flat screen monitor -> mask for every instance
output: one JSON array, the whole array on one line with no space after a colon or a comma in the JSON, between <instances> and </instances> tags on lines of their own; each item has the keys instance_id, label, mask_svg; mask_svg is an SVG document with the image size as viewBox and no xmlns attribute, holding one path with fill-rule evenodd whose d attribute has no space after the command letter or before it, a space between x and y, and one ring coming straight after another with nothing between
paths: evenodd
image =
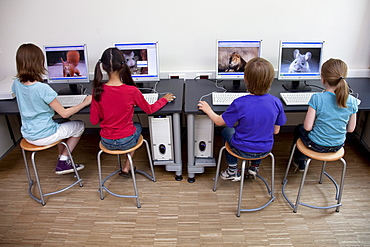
<instances>
[{"instance_id":1,"label":"flat screen monitor","mask_svg":"<svg viewBox=\"0 0 370 247\"><path fill-rule=\"evenodd\" d=\"M310 87L300 82L310 80L316 80L320 79L320 71L321 67L324 41L280 41L279 51L278 80L283 80L290 81L283 84L283 87L288 91L311 91Z\"/></svg>"},{"instance_id":2,"label":"flat screen monitor","mask_svg":"<svg viewBox=\"0 0 370 247\"><path fill-rule=\"evenodd\" d=\"M244 80L244 68L246 63L251 59L256 57L260 57L261 53L261 46L262 40L217 40L216 57L216 80L232 80L233 82L232 86L227 90L234 90L238 91L240 87L240 82Z\"/></svg>"},{"instance_id":3,"label":"flat screen monitor","mask_svg":"<svg viewBox=\"0 0 370 247\"><path fill-rule=\"evenodd\" d=\"M160 77L159 67L158 42L140 42L134 43L115 43L114 46L121 50L125 58L127 64L130 68L133 80L137 82L159 81Z\"/></svg>"},{"instance_id":4,"label":"flat screen monitor","mask_svg":"<svg viewBox=\"0 0 370 247\"><path fill-rule=\"evenodd\" d=\"M80 45L70 45L48 46L44 46L45 57L46 59L47 79L48 83L53 84L70 84L68 89L58 91L59 94L84 94L84 87L80 84L89 83L89 75L87 55L87 47L85 43Z\"/></svg>"}]
</instances>

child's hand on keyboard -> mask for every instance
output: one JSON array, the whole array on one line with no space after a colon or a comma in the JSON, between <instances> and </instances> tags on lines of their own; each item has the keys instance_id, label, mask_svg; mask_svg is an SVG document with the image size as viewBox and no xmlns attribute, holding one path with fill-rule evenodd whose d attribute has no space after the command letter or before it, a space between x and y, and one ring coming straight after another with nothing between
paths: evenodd
<instances>
[{"instance_id":1,"label":"child's hand on keyboard","mask_svg":"<svg viewBox=\"0 0 370 247\"><path fill-rule=\"evenodd\" d=\"M162 97L165 98L168 102L172 102L176 97L175 95L171 93L168 93Z\"/></svg>"}]
</instances>

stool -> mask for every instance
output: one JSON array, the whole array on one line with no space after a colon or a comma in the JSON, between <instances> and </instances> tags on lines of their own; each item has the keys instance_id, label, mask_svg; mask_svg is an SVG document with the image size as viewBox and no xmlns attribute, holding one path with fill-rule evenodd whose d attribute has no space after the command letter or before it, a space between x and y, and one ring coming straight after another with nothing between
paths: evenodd
<instances>
[{"instance_id":1,"label":"stool","mask_svg":"<svg viewBox=\"0 0 370 247\"><path fill-rule=\"evenodd\" d=\"M341 202L342 192L344 184L344 180L346 171L346 163L343 157L345 152L343 147L336 152L322 153L316 152L307 148L304 144L301 139L298 139L296 143L293 147L287 167L283 181L282 193L284 197L293 209L293 212L296 213L299 204L308 207L318 209L327 209L336 207L336 212L339 212L339 207L342 206ZM338 202L336 204L327 206L315 206L300 202L300 199L306 177L309 167L309 165L312 159L323 161L323 163L320 176L319 183L322 184L323 173L332 181L335 186L336 190L335 198ZM285 187L288 181L287 178L290 167L296 147L305 155L308 157L307 163L302 177L295 204L292 203L287 197L285 193ZM326 162L329 161L335 161L340 160L343 165L341 180L339 188L337 183L329 174L325 172Z\"/></svg>"},{"instance_id":2,"label":"stool","mask_svg":"<svg viewBox=\"0 0 370 247\"><path fill-rule=\"evenodd\" d=\"M82 188L82 180L79 176L69 148L67 144L61 140L49 145L41 146L37 146L29 143L23 138L20 143L20 147L21 147L27 174L29 183L29 195L35 200L39 202L43 205L46 204L43 196L48 196L62 192L72 187L78 183ZM59 144L63 144L66 148L72 164L77 180L68 186L62 189L53 192L47 193L43 193L39 178L38 173L36 166L35 157L36 152L45 150L53 147ZM33 195L31 190L34 183L34 181L32 180L28 165L26 154L26 151L32 152L31 156L31 160L39 192L40 196L40 199Z\"/></svg>"},{"instance_id":3,"label":"stool","mask_svg":"<svg viewBox=\"0 0 370 247\"><path fill-rule=\"evenodd\" d=\"M238 203L237 213L236 216L239 217L241 212L253 211L257 211L262 209L269 205L276 198L274 195L274 177L275 161L274 156L271 152L265 156L264 156L260 158L246 158L239 156L232 151L228 142L226 142L224 146L220 149L218 161L217 165L213 191L216 191L217 184L220 170L220 166L222 157L222 154L225 149L228 153L237 158L243 160L242 164L241 173L241 177L239 194ZM242 197L243 188L246 164L247 161L249 161L267 158L265 157L270 156L272 161L271 164L272 168L271 179L271 189L267 182L264 178L257 174L257 177L261 179L265 184L268 191L268 194L271 196L268 202L262 206L257 208L249 209L241 209Z\"/></svg>"},{"instance_id":4,"label":"stool","mask_svg":"<svg viewBox=\"0 0 370 247\"><path fill-rule=\"evenodd\" d=\"M156 182L152 160L148 143L141 134L138 140L137 144L133 147L129 149L125 150L111 150L107 149L103 146L101 142L99 144L100 150L97 156L98 167L99 177L99 187L100 197L102 201L104 198L103 189L107 191L111 195L123 198L136 198L137 206L139 208L141 207L139 199L138 191L137 187L135 174L136 172L146 176L154 182ZM130 152L134 151L140 147L143 143L145 142L151 170L152 176L148 175L148 174L142 171L136 170L135 172L131 172L133 181L134 191L135 195L123 195L117 194L111 191L104 185L107 180L114 175L120 172L122 168L120 155L126 154L130 164L131 171L134 171L134 167L132 158ZM102 181L101 160L101 155L103 152L109 154L113 154L118 156L118 165L119 169L109 175Z\"/></svg>"}]
</instances>

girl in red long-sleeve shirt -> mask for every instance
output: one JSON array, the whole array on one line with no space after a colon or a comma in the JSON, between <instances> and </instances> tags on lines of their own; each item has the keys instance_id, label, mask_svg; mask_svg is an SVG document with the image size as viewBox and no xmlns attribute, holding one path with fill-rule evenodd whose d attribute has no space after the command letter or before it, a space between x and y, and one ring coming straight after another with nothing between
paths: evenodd
<instances>
[{"instance_id":1,"label":"girl in red long-sleeve shirt","mask_svg":"<svg viewBox=\"0 0 370 247\"><path fill-rule=\"evenodd\" d=\"M101 131L100 132L102 144L108 149L113 150L125 150L135 146L141 134L141 124L133 122L134 106L139 106L146 114L152 114L174 99L174 95L169 93L151 105L147 102L135 83L132 79L130 69L125 63L124 57L121 51L116 48L108 48L103 53L101 58L96 65L93 86L93 99L91 104L90 117L91 124L100 124ZM128 177L130 168L128 160L127 160L120 174L121 176ZM103 76L100 66L107 72L109 78L107 82L102 81ZM134 152L129 154L133 156Z\"/></svg>"}]
</instances>

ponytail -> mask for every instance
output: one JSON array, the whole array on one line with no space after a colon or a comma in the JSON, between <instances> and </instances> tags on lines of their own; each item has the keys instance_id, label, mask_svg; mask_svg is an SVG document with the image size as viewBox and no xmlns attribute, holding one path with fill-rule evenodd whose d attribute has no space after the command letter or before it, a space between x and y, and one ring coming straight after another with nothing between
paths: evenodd
<instances>
[{"instance_id":1,"label":"ponytail","mask_svg":"<svg viewBox=\"0 0 370 247\"><path fill-rule=\"evenodd\" d=\"M137 88L137 85L132 78L130 69L124 61L122 64L122 68L120 72L120 77L122 82L128 85L136 86Z\"/></svg>"},{"instance_id":2,"label":"ponytail","mask_svg":"<svg viewBox=\"0 0 370 247\"><path fill-rule=\"evenodd\" d=\"M93 85L93 96L96 101L100 101L101 99L101 95L103 91L104 91L102 86L103 86L104 83L102 82L103 76L102 71L101 73L100 63L101 65L101 60L99 60L96 65L95 67Z\"/></svg>"},{"instance_id":3,"label":"ponytail","mask_svg":"<svg viewBox=\"0 0 370 247\"><path fill-rule=\"evenodd\" d=\"M332 87L336 87L334 92L336 96L336 102L339 108L347 108L346 104L349 94L349 88L345 78L347 75L348 68L346 64L342 60L338 59L330 59L322 65L321 71L321 75L322 79Z\"/></svg>"},{"instance_id":4,"label":"ponytail","mask_svg":"<svg viewBox=\"0 0 370 247\"><path fill-rule=\"evenodd\" d=\"M346 103L349 95L349 88L347 83L344 78L341 77L334 92L335 92L336 96L336 100L337 104L340 108L347 108L347 107Z\"/></svg>"}]
</instances>

